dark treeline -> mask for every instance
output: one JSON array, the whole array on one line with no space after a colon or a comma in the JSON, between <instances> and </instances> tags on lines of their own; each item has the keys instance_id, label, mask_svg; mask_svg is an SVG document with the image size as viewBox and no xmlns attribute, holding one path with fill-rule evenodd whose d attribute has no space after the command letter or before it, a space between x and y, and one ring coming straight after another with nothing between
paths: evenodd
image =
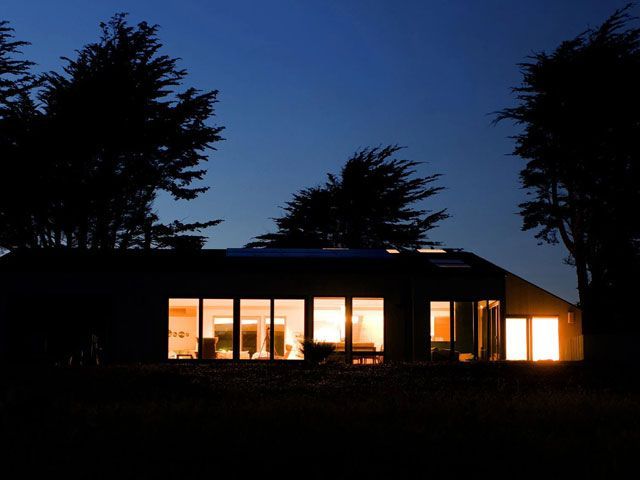
<instances>
[{"instance_id":1,"label":"dark treeline","mask_svg":"<svg viewBox=\"0 0 640 480\"><path fill-rule=\"evenodd\" d=\"M29 43L14 39L14 32L5 21L0 32L0 162L3 170L0 179L0 247L6 250L25 248L79 248L102 249L201 247L207 238L200 232L221 222L217 220L186 224L177 221L163 225L152 205L161 190L180 200L191 200L209 188L192 186L203 177L207 150L220 140L222 128L210 126L218 91L201 92L192 88L178 91L187 74L174 59L162 54L156 26L142 22L135 26L128 25L125 14L118 14L101 26L102 34L98 41L84 46L71 58L63 57L63 71L32 75L32 63L21 59L21 48ZM347 161L339 176L329 174L325 186L300 190L285 207L286 215L275 221L279 231L259 236L251 246L297 247L408 248L428 245L427 232L448 216L444 209L434 213L414 206L442 190L432 185L439 176L415 177L417 162L393 159L400 147L362 149Z\"/></svg>"},{"instance_id":2,"label":"dark treeline","mask_svg":"<svg viewBox=\"0 0 640 480\"><path fill-rule=\"evenodd\" d=\"M640 30L631 24L636 20L628 14L631 7L627 6L613 15L599 27L588 30L574 39L564 42L551 53L537 53L521 66L523 83L515 89L518 105L499 112L498 119L509 119L524 128L516 138L515 154L527 162L520 175L522 185L531 197L520 205L524 230L537 230L536 238L549 243L562 242L569 252L569 262L575 265L585 334L638 331L640 324L633 300L639 294L640 255Z\"/></svg>"},{"instance_id":3,"label":"dark treeline","mask_svg":"<svg viewBox=\"0 0 640 480\"><path fill-rule=\"evenodd\" d=\"M63 73L51 72L37 76L30 73L31 62L19 59L20 49L28 43L15 40L13 31L6 22L0 26L0 246L6 249L64 247L100 249L201 246L205 238L197 231L218 224L219 219L189 224L177 221L167 224L160 222L152 206L159 192L166 191L176 199L193 199L208 188L192 185L206 173L201 165L207 158L204 152L220 139L221 127L209 126L208 121L214 113L217 91L202 92L192 88L179 90L188 72L177 67L177 60L162 54L156 27L143 22L135 26L127 25L125 14L118 14L101 26L102 34L98 41L84 46L71 58L64 58Z\"/></svg>"},{"instance_id":4,"label":"dark treeline","mask_svg":"<svg viewBox=\"0 0 640 480\"><path fill-rule=\"evenodd\" d=\"M441 191L442 187L432 185L441 176L437 174L421 177L415 175L418 162L393 158L402 147L388 146L383 148L364 149L357 152L346 162L338 175L328 173L326 182L320 186L302 189L283 207L285 214L275 220L278 231L257 236L254 242L248 244L249 247L312 248L340 247L347 248L394 248L403 249L414 248L435 243L428 240L427 233L440 221L449 217L445 210L433 211L416 208L417 204Z\"/></svg>"}]
</instances>

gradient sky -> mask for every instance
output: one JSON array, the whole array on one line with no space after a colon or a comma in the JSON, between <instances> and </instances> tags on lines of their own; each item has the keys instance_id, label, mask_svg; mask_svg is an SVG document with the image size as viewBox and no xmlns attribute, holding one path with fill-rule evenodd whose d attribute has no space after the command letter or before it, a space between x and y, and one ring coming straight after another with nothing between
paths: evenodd
<instances>
[{"instance_id":1,"label":"gradient sky","mask_svg":"<svg viewBox=\"0 0 640 480\"><path fill-rule=\"evenodd\" d=\"M447 207L452 217L432 232L432 238L450 247L460 247L476 253L573 302L577 299L574 270L562 262L567 253L559 246L538 246L532 232L521 232L517 206L526 196L517 183L522 160L509 155L513 145L508 137L518 130L507 124L492 126L492 112L514 103L509 89L520 82L517 64L534 51L549 50L591 26L596 26L627 0L388 1L359 0L313 1L217 1L213 0L151 1L53 1L1 0L0 18L10 20L19 38L33 42L24 53L37 64L37 71L60 70L60 56L72 56L74 50L99 37L98 23L116 12L129 12L131 22L146 21L159 24L166 54L182 58L181 66L189 70L188 85L220 91L216 122L226 127L224 138L211 156L205 183L213 188L195 201L177 203L163 197L156 205L163 219L192 221L222 217L226 222L210 231L209 248L239 247L256 235L274 228L270 218L280 214L279 208L296 189L321 183L327 171L336 171L355 149L392 143L406 146L404 158L427 162L420 170L424 174L440 172L447 190L426 205L433 209Z\"/></svg>"}]
</instances>

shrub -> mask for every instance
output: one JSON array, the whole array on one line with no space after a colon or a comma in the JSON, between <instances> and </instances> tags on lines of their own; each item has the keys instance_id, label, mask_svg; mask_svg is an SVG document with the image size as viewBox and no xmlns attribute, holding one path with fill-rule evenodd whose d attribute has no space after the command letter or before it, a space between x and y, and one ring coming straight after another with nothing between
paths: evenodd
<instances>
[{"instance_id":1,"label":"shrub","mask_svg":"<svg viewBox=\"0 0 640 480\"><path fill-rule=\"evenodd\" d=\"M301 344L301 351L304 355L305 360L314 364L324 363L330 355L335 351L335 344L307 339L299 343Z\"/></svg>"}]
</instances>

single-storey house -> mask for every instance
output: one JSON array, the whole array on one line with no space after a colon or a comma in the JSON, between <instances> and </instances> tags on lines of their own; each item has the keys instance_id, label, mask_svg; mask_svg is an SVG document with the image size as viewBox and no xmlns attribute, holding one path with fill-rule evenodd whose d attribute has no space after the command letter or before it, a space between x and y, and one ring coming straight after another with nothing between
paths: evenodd
<instances>
[{"instance_id":1,"label":"single-storey house","mask_svg":"<svg viewBox=\"0 0 640 480\"><path fill-rule=\"evenodd\" d=\"M231 249L187 251L172 250L97 252L66 249L14 251L0 258L0 358L23 362L75 358L112 362L301 360L303 356L302 342L306 339L333 344L336 357L355 363L441 359L476 360L582 360L581 310L572 304L471 253L452 249L422 249L414 251L333 249Z\"/></svg>"}]
</instances>

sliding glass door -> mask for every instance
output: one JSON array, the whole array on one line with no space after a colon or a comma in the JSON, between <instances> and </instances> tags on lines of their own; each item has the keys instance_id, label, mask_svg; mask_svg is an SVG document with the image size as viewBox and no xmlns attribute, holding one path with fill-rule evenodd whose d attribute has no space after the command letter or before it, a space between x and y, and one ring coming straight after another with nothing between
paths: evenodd
<instances>
[{"instance_id":1,"label":"sliding glass door","mask_svg":"<svg viewBox=\"0 0 640 480\"><path fill-rule=\"evenodd\" d=\"M382 359L384 348L384 298L379 298L315 297L314 301L313 318L313 339L317 342L330 343L334 345L337 353L346 355L347 361L351 359L356 363L379 363ZM349 318L348 314L349 309L352 314Z\"/></svg>"},{"instance_id":2,"label":"sliding glass door","mask_svg":"<svg viewBox=\"0 0 640 480\"><path fill-rule=\"evenodd\" d=\"M532 317L532 325L531 329L532 341L532 358L534 361L539 360L559 360L559 344L558 321L558 317Z\"/></svg>"},{"instance_id":3,"label":"sliding glass door","mask_svg":"<svg viewBox=\"0 0 640 480\"><path fill-rule=\"evenodd\" d=\"M507 360L531 360L535 361L546 360L559 360L559 332L558 317L535 317L524 316L520 317L508 317L506 320L506 340Z\"/></svg>"}]
</instances>

